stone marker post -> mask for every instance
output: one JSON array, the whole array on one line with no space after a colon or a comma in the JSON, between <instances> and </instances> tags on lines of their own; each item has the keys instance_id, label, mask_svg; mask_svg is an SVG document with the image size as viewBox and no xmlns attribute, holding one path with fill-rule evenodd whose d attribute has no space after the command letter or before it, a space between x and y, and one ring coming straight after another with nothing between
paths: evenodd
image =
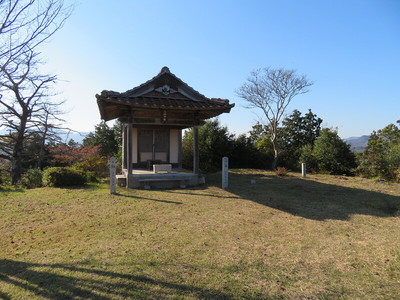
<instances>
[{"instance_id":1,"label":"stone marker post","mask_svg":"<svg viewBox=\"0 0 400 300\"><path fill-rule=\"evenodd\" d=\"M223 189L227 189L228 187L228 157L223 157L222 160L222 187Z\"/></svg>"},{"instance_id":2,"label":"stone marker post","mask_svg":"<svg viewBox=\"0 0 400 300\"><path fill-rule=\"evenodd\" d=\"M302 173L302 177L306 177L306 164L304 163L301 164Z\"/></svg>"},{"instance_id":3,"label":"stone marker post","mask_svg":"<svg viewBox=\"0 0 400 300\"><path fill-rule=\"evenodd\" d=\"M116 194L116 159L115 157L111 157L109 160L110 170L110 193L112 194Z\"/></svg>"}]
</instances>

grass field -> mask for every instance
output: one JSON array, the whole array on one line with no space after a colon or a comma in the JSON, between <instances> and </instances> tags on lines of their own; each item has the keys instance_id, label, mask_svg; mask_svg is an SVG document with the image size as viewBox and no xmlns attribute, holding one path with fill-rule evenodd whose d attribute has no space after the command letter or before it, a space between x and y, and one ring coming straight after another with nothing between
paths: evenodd
<instances>
[{"instance_id":1,"label":"grass field","mask_svg":"<svg viewBox=\"0 0 400 300\"><path fill-rule=\"evenodd\" d=\"M366 179L315 175L303 179L297 174L280 178L271 172L248 170L232 170L230 174L228 191L220 189L220 174L208 176L208 186L193 189L154 191L118 189L118 195L110 195L106 185L92 185L85 188L66 189L46 188L27 190L10 190L0 192L0 299L398 299L400 292L400 185L371 181Z\"/></svg>"}]
</instances>

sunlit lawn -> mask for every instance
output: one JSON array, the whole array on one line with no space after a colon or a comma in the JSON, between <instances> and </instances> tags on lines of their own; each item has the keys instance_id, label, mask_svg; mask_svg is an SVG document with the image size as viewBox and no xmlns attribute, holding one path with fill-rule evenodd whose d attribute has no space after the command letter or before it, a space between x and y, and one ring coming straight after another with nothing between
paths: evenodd
<instances>
[{"instance_id":1,"label":"sunlit lawn","mask_svg":"<svg viewBox=\"0 0 400 300\"><path fill-rule=\"evenodd\" d=\"M303 180L297 173L280 179L271 172L248 170L233 170L230 174L229 190L220 189L220 174L208 176L208 186L195 189L153 191L118 189L119 195L110 195L106 185L94 185L80 189L43 188L21 191L0 192L0 299L142 299L378 299L395 299L400 295L400 184L375 183L367 179L312 175Z\"/></svg>"}]
</instances>

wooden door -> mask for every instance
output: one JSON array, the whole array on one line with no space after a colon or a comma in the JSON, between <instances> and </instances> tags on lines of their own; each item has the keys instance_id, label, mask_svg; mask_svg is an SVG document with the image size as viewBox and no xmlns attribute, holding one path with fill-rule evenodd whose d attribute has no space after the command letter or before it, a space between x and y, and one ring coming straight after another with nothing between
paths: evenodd
<instances>
[{"instance_id":1,"label":"wooden door","mask_svg":"<svg viewBox=\"0 0 400 300\"><path fill-rule=\"evenodd\" d=\"M147 163L147 161L160 161L164 163L169 163L169 129L139 129L139 138L138 142L139 150L139 163Z\"/></svg>"}]
</instances>

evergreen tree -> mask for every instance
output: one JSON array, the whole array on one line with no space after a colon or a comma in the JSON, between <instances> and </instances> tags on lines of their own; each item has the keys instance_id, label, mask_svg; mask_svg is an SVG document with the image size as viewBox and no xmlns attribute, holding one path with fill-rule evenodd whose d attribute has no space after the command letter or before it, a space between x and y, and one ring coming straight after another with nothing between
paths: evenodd
<instances>
[{"instance_id":1,"label":"evergreen tree","mask_svg":"<svg viewBox=\"0 0 400 300\"><path fill-rule=\"evenodd\" d=\"M107 125L105 121L102 121L101 123L95 126L95 133L89 133L83 141L83 146L100 146L99 154L102 156L106 156L108 157L117 155L119 151L119 147L118 140L115 130Z\"/></svg>"},{"instance_id":2,"label":"evergreen tree","mask_svg":"<svg viewBox=\"0 0 400 300\"><path fill-rule=\"evenodd\" d=\"M366 148L362 154L360 160L361 160L358 172L362 175L368 177L380 177L389 180L400 181L400 128L394 124L391 124L380 130L372 132ZM400 125L400 120L396 122Z\"/></svg>"},{"instance_id":3,"label":"evergreen tree","mask_svg":"<svg viewBox=\"0 0 400 300\"><path fill-rule=\"evenodd\" d=\"M353 170L356 166L355 155L350 149L350 145L345 142L338 136L337 131L327 128L323 128L320 133L320 137L316 141L314 145L313 154L315 158L317 165L318 170L331 174L344 175L351 175Z\"/></svg>"},{"instance_id":4,"label":"evergreen tree","mask_svg":"<svg viewBox=\"0 0 400 300\"><path fill-rule=\"evenodd\" d=\"M319 136L321 128L322 119L320 118L310 110L303 117L301 112L295 109L291 115L283 120L280 132L281 140L280 149L282 149L281 158L281 164L292 169L298 169L300 165L299 159L300 157L302 147L306 145L311 145L313 148L314 143Z\"/></svg>"},{"instance_id":5,"label":"evergreen tree","mask_svg":"<svg viewBox=\"0 0 400 300\"><path fill-rule=\"evenodd\" d=\"M213 172L219 170L221 167L222 156L228 156L229 158L232 147L233 135L229 134L227 127L220 125L218 119L208 120L203 126L199 127L199 151L200 169L204 172ZM189 169L193 169L193 130L189 129L185 134L183 140L183 166Z\"/></svg>"}]
</instances>

